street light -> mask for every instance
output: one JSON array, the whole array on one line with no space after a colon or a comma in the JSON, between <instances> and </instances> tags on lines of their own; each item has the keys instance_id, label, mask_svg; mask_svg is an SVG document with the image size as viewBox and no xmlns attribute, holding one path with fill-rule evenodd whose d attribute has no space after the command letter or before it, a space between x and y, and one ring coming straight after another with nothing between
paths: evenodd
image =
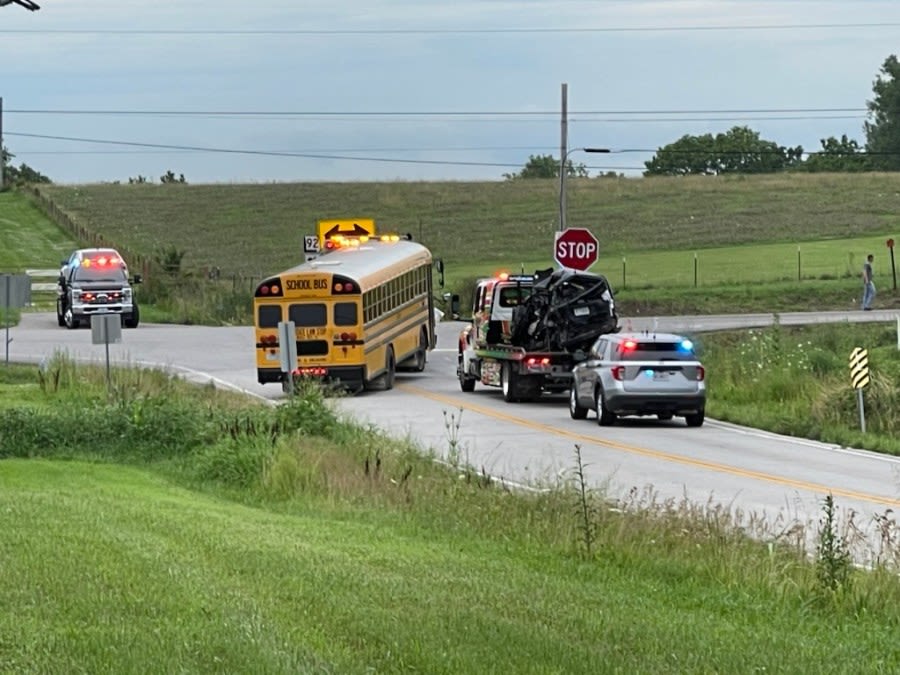
<instances>
[{"instance_id":1,"label":"street light","mask_svg":"<svg viewBox=\"0 0 900 675\"><path fill-rule=\"evenodd\" d=\"M608 153L611 151L607 148L577 147L567 151L561 161L560 166L560 183L559 206L559 230L563 232L566 228L566 187L567 165L569 156L576 151L582 151L588 153Z\"/></svg>"}]
</instances>

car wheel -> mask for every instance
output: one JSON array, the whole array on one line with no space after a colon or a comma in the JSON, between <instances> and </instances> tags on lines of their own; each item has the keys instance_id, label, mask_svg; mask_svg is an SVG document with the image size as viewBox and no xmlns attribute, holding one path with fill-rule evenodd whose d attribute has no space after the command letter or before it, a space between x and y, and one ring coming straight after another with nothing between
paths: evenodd
<instances>
[{"instance_id":1,"label":"car wheel","mask_svg":"<svg viewBox=\"0 0 900 675\"><path fill-rule=\"evenodd\" d=\"M705 417L705 409L700 409L697 413L691 414L685 416L685 420L688 427L699 427L703 425Z\"/></svg>"},{"instance_id":2,"label":"car wheel","mask_svg":"<svg viewBox=\"0 0 900 675\"><path fill-rule=\"evenodd\" d=\"M64 314L62 307L62 303L60 299L57 299L56 308L58 324L60 327L64 327L66 324Z\"/></svg>"},{"instance_id":3,"label":"car wheel","mask_svg":"<svg viewBox=\"0 0 900 675\"><path fill-rule=\"evenodd\" d=\"M464 392L473 392L475 388L476 380L475 378L468 376L464 370L464 357L460 353L458 361L458 376L461 389Z\"/></svg>"},{"instance_id":4,"label":"car wheel","mask_svg":"<svg viewBox=\"0 0 900 675\"><path fill-rule=\"evenodd\" d=\"M588 409L580 405L578 401L576 384L573 382L570 388L569 403L569 410L571 418L576 419L585 419L587 415Z\"/></svg>"},{"instance_id":5,"label":"car wheel","mask_svg":"<svg viewBox=\"0 0 900 675\"><path fill-rule=\"evenodd\" d=\"M65 310L64 316L64 320L65 326L69 329L73 329L78 328L80 322L79 318L75 316L71 308Z\"/></svg>"},{"instance_id":6,"label":"car wheel","mask_svg":"<svg viewBox=\"0 0 900 675\"><path fill-rule=\"evenodd\" d=\"M595 407L597 415L598 424L601 426L611 426L615 424L617 417L616 415L608 410L605 404L602 390L598 388L595 395Z\"/></svg>"}]
</instances>

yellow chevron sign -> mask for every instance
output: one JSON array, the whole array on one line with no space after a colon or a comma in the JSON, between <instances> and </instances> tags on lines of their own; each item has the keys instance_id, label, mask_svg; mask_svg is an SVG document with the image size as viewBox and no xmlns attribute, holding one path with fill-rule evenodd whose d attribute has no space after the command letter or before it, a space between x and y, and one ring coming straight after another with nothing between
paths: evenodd
<instances>
[{"instance_id":1,"label":"yellow chevron sign","mask_svg":"<svg viewBox=\"0 0 900 675\"><path fill-rule=\"evenodd\" d=\"M868 353L866 349L857 347L852 352L850 358L850 370L852 386L856 389L861 389L869 384Z\"/></svg>"}]
</instances>

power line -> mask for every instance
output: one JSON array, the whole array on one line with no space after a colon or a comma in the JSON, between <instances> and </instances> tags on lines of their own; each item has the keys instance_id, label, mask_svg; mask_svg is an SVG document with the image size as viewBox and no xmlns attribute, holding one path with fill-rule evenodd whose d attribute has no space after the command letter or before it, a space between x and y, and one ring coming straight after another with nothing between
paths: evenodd
<instances>
[{"instance_id":1,"label":"power line","mask_svg":"<svg viewBox=\"0 0 900 675\"><path fill-rule=\"evenodd\" d=\"M14 108L4 111L8 114L57 115L160 116L202 116L207 117L226 116L241 117L245 116L268 117L347 117L351 118L366 117L429 117L433 116L454 117L483 116L500 117L545 116L559 117L559 110L525 111L454 111L450 110L436 111L328 111L214 110L164 110L142 109L135 110L117 109L41 109ZM853 113L868 112L866 107L849 107L819 108L764 108L730 109L665 109L649 110L643 109L570 111L570 115L686 115L711 114L770 114Z\"/></svg>"},{"instance_id":2,"label":"power line","mask_svg":"<svg viewBox=\"0 0 900 675\"><path fill-rule=\"evenodd\" d=\"M437 160L355 156L340 154L346 152L442 151L434 148L372 149L347 149L335 151L321 150L309 151L238 149L112 140L10 132L8 136L133 147L158 151L163 150L178 152L211 153L281 157L375 162L449 166L477 166L507 168L521 168L521 163L511 163L449 160ZM674 154L679 155L710 154L710 149L689 150L658 148L625 148L610 150L610 154ZM745 155L781 155L782 150L716 150L714 154L734 156ZM489 146L468 148L469 151L517 150L538 151L542 149L531 146L520 146L506 147ZM587 168L597 170L641 170L645 167L629 166L587 166ZM861 152L846 154L846 156L892 156L900 153L888 151L880 152ZM828 155L827 151L802 151L805 156ZM42 154L54 154L48 150ZM97 154L107 154L95 150Z\"/></svg>"},{"instance_id":3,"label":"power line","mask_svg":"<svg viewBox=\"0 0 900 675\"><path fill-rule=\"evenodd\" d=\"M679 26L602 27L508 28L460 28L440 29L420 28L400 29L390 28L368 29L0 29L0 34L83 35L116 35L137 36L141 35L198 36L389 36L416 35L487 35L580 34L670 32L700 32L790 30L837 30L899 27L900 22L862 22L864 23L816 24L693 25Z\"/></svg>"},{"instance_id":4,"label":"power line","mask_svg":"<svg viewBox=\"0 0 900 675\"><path fill-rule=\"evenodd\" d=\"M466 161L455 161L355 156L316 152L300 152L221 148L211 147L112 140L35 134L27 133L6 132L6 136L12 136L111 145L211 153L319 159L361 161L429 165L482 166L506 168L521 168L520 164Z\"/></svg>"},{"instance_id":5,"label":"power line","mask_svg":"<svg viewBox=\"0 0 900 675\"><path fill-rule=\"evenodd\" d=\"M337 153L396 152L401 153L424 152L454 152L493 151L552 151L556 148L549 146L538 148L531 146L481 146L423 147L392 147L370 148L327 148L305 149L288 149L278 152L301 153ZM100 154L104 155L117 154L167 154L177 152L191 153L199 151L193 150L154 150L150 149L142 150L39 150L17 149L17 153L32 155L89 155Z\"/></svg>"}]
</instances>

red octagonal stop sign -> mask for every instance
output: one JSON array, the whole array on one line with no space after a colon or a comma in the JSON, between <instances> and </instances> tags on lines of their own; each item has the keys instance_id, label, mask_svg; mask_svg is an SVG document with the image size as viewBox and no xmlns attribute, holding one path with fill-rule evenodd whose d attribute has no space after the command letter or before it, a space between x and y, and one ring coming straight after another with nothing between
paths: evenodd
<instances>
[{"instance_id":1,"label":"red octagonal stop sign","mask_svg":"<svg viewBox=\"0 0 900 675\"><path fill-rule=\"evenodd\" d=\"M554 248L554 258L561 267L582 271L586 270L597 261L599 249L598 239L588 230L583 228L569 228L561 232L557 233Z\"/></svg>"}]
</instances>

